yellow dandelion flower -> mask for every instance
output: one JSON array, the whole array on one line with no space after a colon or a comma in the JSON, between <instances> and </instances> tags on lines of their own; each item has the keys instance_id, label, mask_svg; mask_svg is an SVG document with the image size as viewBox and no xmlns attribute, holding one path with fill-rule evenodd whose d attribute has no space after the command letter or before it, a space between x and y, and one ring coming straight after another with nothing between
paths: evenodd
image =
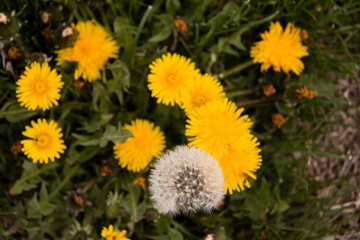
<instances>
[{"instance_id":1,"label":"yellow dandelion flower","mask_svg":"<svg viewBox=\"0 0 360 240\"><path fill-rule=\"evenodd\" d=\"M101 231L101 236L107 240L130 240L129 238L125 237L126 231L127 230L122 230L119 234L116 230L115 232L114 229L113 225L109 225L109 228L103 227L102 233Z\"/></svg>"},{"instance_id":2,"label":"yellow dandelion flower","mask_svg":"<svg viewBox=\"0 0 360 240\"><path fill-rule=\"evenodd\" d=\"M237 109L234 103L226 99L221 99L221 100L210 102L195 110L188 118L185 133L189 138L189 145L195 146L204 150L215 158L218 159L224 155L228 149L228 147L233 145L243 135L248 132L252 124L247 115L240 116L244 109Z\"/></svg>"},{"instance_id":3,"label":"yellow dandelion flower","mask_svg":"<svg viewBox=\"0 0 360 240\"><path fill-rule=\"evenodd\" d=\"M235 150L231 146L224 156L218 160L220 166L222 170L224 175L225 185L225 189L231 194L236 191L244 190L244 186L250 188L249 178L256 179L254 173L260 168L262 160L260 154L260 150L257 146L259 145L256 138L254 138L251 134L247 134L247 136L243 136L243 139L237 145Z\"/></svg>"},{"instance_id":4,"label":"yellow dandelion flower","mask_svg":"<svg viewBox=\"0 0 360 240\"><path fill-rule=\"evenodd\" d=\"M184 57L177 54L171 55L170 53L154 60L150 65L150 74L148 75L148 79L149 83L148 86L152 93L152 96L158 98L156 102L161 103L168 105L174 106L174 103L180 103L182 94L186 91L188 87L194 80L198 72L195 68L194 63L190 62L190 60Z\"/></svg>"},{"instance_id":5,"label":"yellow dandelion flower","mask_svg":"<svg viewBox=\"0 0 360 240\"><path fill-rule=\"evenodd\" d=\"M226 99L222 99L208 103L194 111L194 114L190 115L186 127L185 133L189 138L189 144L202 149L213 156L219 163L224 175L225 185L225 190L231 193L236 190L244 189L244 185L249 186L246 179L246 175L253 177L255 171L261 166L261 158L257 140L250 132L251 122L247 115L240 116L244 109L237 109L234 103Z\"/></svg>"},{"instance_id":6,"label":"yellow dandelion flower","mask_svg":"<svg viewBox=\"0 0 360 240\"><path fill-rule=\"evenodd\" d=\"M264 85L262 88L263 94L266 96L270 96L276 93L276 89L274 88L272 84L266 84L268 85Z\"/></svg>"},{"instance_id":7,"label":"yellow dandelion flower","mask_svg":"<svg viewBox=\"0 0 360 240\"><path fill-rule=\"evenodd\" d=\"M42 64L37 62L33 62L30 67L26 67L24 73L16 83L18 85L16 90L17 98L21 105L30 110L34 110L38 107L44 110L50 109L54 105L58 105L57 99L58 101L60 98L60 91L64 83L61 80L61 75L57 74L55 70L51 70L47 62Z\"/></svg>"},{"instance_id":8,"label":"yellow dandelion flower","mask_svg":"<svg viewBox=\"0 0 360 240\"><path fill-rule=\"evenodd\" d=\"M275 126L279 128L284 124L286 120L285 119L282 114L278 113L274 114L272 114L272 121Z\"/></svg>"},{"instance_id":9,"label":"yellow dandelion flower","mask_svg":"<svg viewBox=\"0 0 360 240\"><path fill-rule=\"evenodd\" d=\"M200 75L202 74L197 74L194 82L188 87L188 91L184 92L183 96L181 99L182 103L181 106L185 111L189 115L195 109L203 105L208 102L220 99L225 97L225 93L223 92L223 88L219 81L210 75L208 74Z\"/></svg>"},{"instance_id":10,"label":"yellow dandelion flower","mask_svg":"<svg viewBox=\"0 0 360 240\"><path fill-rule=\"evenodd\" d=\"M130 125L127 124L123 127L131 132L133 136L128 138L125 142L120 144L115 142L114 149L115 156L119 161L119 165L124 168L125 166L130 171L137 172L145 168L154 157L159 157L165 147L165 138L159 127L155 127L154 124L146 120L137 119L134 121L132 121Z\"/></svg>"},{"instance_id":11,"label":"yellow dandelion flower","mask_svg":"<svg viewBox=\"0 0 360 240\"><path fill-rule=\"evenodd\" d=\"M261 63L261 71L265 71L272 66L276 72L283 71L288 74L291 71L298 75L301 73L304 68L304 63L299 59L305 56L308 56L307 47L302 45L300 35L300 29L295 27L292 23L288 23L286 28L284 31L279 22L271 23L269 31L261 34L262 41L256 42L250 51L250 55L253 59L253 63Z\"/></svg>"},{"instance_id":12,"label":"yellow dandelion flower","mask_svg":"<svg viewBox=\"0 0 360 240\"><path fill-rule=\"evenodd\" d=\"M38 161L41 163L48 163L49 159L53 162L55 158L60 158L60 153L64 153L66 147L63 140L60 138L64 135L61 132L61 128L58 128L57 123L52 120L48 123L45 119L38 119L37 122L33 121L31 123L32 127L26 125L25 131L22 132L23 135L32 139L21 140L21 144L23 145L22 151L24 152L27 157L32 159L34 163Z\"/></svg>"},{"instance_id":13,"label":"yellow dandelion flower","mask_svg":"<svg viewBox=\"0 0 360 240\"><path fill-rule=\"evenodd\" d=\"M85 22L79 22L75 27L75 28L79 35L73 46L68 48L57 51L58 56L56 60L58 65L61 65L64 61L75 62L79 65L78 66L75 72L75 79L82 77L90 82L100 78L100 70L103 69L106 62L109 58L116 58L119 50L117 44L105 30L99 25L90 21Z\"/></svg>"}]
</instances>

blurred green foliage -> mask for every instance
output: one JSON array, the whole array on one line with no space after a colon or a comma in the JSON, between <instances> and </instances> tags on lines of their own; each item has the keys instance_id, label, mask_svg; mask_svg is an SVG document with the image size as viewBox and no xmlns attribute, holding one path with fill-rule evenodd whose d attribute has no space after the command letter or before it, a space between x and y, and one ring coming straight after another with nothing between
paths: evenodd
<instances>
[{"instance_id":1,"label":"blurred green foliage","mask_svg":"<svg viewBox=\"0 0 360 240\"><path fill-rule=\"evenodd\" d=\"M277 1L171 0L137 1L93 0L19 1L3 0L0 4L0 10L10 18L10 25L0 25L1 46L0 93L0 219L0 234L6 239L99 239L102 227L113 223L118 229L127 229L130 239L201 239L208 233L215 233L218 239L315 239L352 230L346 227L346 221L359 217L359 213L348 215L345 208L331 209L338 198L360 187L348 184L346 177L324 182L308 180L306 174L307 159L314 154L343 159L350 158L344 153L326 152L316 139L323 136L330 116L348 102L335 91L334 75L358 79L360 36L359 32L360 6L359 1L315 1ZM136 118L145 118L160 126L165 133L168 148L188 142L184 135L185 115L180 108L157 105L147 88L148 64L169 50L191 58L202 73L208 72L220 79L229 98L244 108L254 122L253 132L261 143L263 164L251 188L227 197L222 207L214 213L172 217L159 215L150 200L148 191L132 184L139 175L147 176L146 171L135 174L120 168L113 157L112 141L123 141L131 134L120 126ZM59 105L48 111L29 111L19 106L15 93L15 82L26 66L37 57L46 58L55 68L54 51L66 45L59 36L61 29L76 21L95 20L111 32L121 48L119 58L108 62L102 78L79 89L72 84L75 65L71 64L56 67L65 83ZM267 30L270 22L277 20L284 26L288 21L308 31L309 38L303 42L309 47L309 56L304 58L305 70L300 76L275 73L271 70L261 73L259 65L250 63L249 50L254 42L260 40L259 34ZM30 121L40 117L56 120L63 130L67 150L60 160L46 165L34 164L23 155L10 152L12 144L24 138L21 133ZM315 99L303 100L298 98L295 89L305 85L319 94ZM330 198L319 198L316 191L333 185L341 189ZM286 123L279 129L270 122L273 112L285 115ZM4 56L12 45L20 49L21 57L12 61ZM277 90L274 97L265 97L260 88L265 84L272 84ZM173 19L181 19L187 23L187 32L176 32ZM49 22L44 23L41 15L45 12L50 14ZM111 173L102 173L104 166L110 167ZM337 222L328 222L334 216L340 216ZM45 30L52 30L50 37L45 37Z\"/></svg>"}]
</instances>

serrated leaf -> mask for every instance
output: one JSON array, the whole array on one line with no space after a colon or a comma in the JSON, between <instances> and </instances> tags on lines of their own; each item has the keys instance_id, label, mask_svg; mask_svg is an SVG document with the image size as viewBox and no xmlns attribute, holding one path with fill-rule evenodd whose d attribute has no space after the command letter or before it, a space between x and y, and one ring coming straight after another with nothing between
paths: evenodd
<instances>
[{"instance_id":1,"label":"serrated leaf","mask_svg":"<svg viewBox=\"0 0 360 240\"><path fill-rule=\"evenodd\" d=\"M154 29L156 29L156 33L147 41L151 42L159 42L165 40L171 35L173 28L174 25L173 20L173 16L169 14L163 14L158 17L159 21L155 26Z\"/></svg>"},{"instance_id":2,"label":"serrated leaf","mask_svg":"<svg viewBox=\"0 0 360 240\"><path fill-rule=\"evenodd\" d=\"M123 89L127 90L130 86L130 72L127 65L118 59L113 62L115 63L110 64L108 67L111 71L115 81L117 82L120 87L121 90L122 88ZM110 93L115 92L119 89L117 86L111 86L116 88L108 88L108 90ZM111 85L114 85L114 83L111 83Z\"/></svg>"},{"instance_id":3,"label":"serrated leaf","mask_svg":"<svg viewBox=\"0 0 360 240\"><path fill-rule=\"evenodd\" d=\"M261 184L261 185L260 189L256 190L250 189L253 191L246 191L244 192L245 196L245 199L244 208L249 211L249 217L254 220L259 220L264 219L266 213L268 209L268 206L270 198L270 189L268 185L264 180Z\"/></svg>"},{"instance_id":4,"label":"serrated leaf","mask_svg":"<svg viewBox=\"0 0 360 240\"><path fill-rule=\"evenodd\" d=\"M117 129L115 126L109 125L106 126L105 131L101 138L100 139L99 143L100 147L105 147L109 141L115 142L122 143L128 138L132 136L131 132L128 130L123 129L120 123L119 124Z\"/></svg>"},{"instance_id":5,"label":"serrated leaf","mask_svg":"<svg viewBox=\"0 0 360 240\"><path fill-rule=\"evenodd\" d=\"M42 173L47 171L53 168L55 168L60 164L56 163L51 163L40 168L37 168L37 166L31 162L25 161L23 165L24 169L21 178L17 180L12 188L11 187L10 193L14 195L20 194L24 191L26 191L37 187L37 185L40 181L39 175Z\"/></svg>"},{"instance_id":6,"label":"serrated leaf","mask_svg":"<svg viewBox=\"0 0 360 240\"><path fill-rule=\"evenodd\" d=\"M40 110L33 111L22 107L16 102L14 103L6 103L0 111L0 119L2 118L6 118L6 120L13 123L16 122L20 121L24 119L30 118L40 113Z\"/></svg>"},{"instance_id":7,"label":"serrated leaf","mask_svg":"<svg viewBox=\"0 0 360 240\"><path fill-rule=\"evenodd\" d=\"M130 186L129 189L129 194L125 196L122 203L124 207L129 213L131 215L132 221L137 222L140 220L140 216L138 215L139 213L137 209L138 207L138 203L137 205L140 195L140 189L136 187Z\"/></svg>"},{"instance_id":8,"label":"serrated leaf","mask_svg":"<svg viewBox=\"0 0 360 240\"><path fill-rule=\"evenodd\" d=\"M35 193L33 197L28 203L28 208L27 215L28 213L28 218L39 218L42 216L47 216L51 214L57 207L55 204L51 204L49 201L47 191L44 183L43 183L40 190L40 201L38 201L37 192Z\"/></svg>"},{"instance_id":9,"label":"serrated leaf","mask_svg":"<svg viewBox=\"0 0 360 240\"><path fill-rule=\"evenodd\" d=\"M77 139L76 145L87 146L91 146L98 145L100 140L99 139L99 135L82 135L74 133L71 135Z\"/></svg>"}]
</instances>

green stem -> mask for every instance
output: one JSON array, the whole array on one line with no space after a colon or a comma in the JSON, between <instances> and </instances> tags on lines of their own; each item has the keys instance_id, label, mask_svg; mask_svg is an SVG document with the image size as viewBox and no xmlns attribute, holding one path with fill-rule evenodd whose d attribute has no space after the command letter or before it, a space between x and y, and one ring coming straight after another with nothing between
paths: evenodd
<instances>
[{"instance_id":1,"label":"green stem","mask_svg":"<svg viewBox=\"0 0 360 240\"><path fill-rule=\"evenodd\" d=\"M255 92L255 89L248 89L246 90L240 90L231 92L227 92L226 95L228 98L235 97L244 96L252 94Z\"/></svg>"},{"instance_id":2,"label":"green stem","mask_svg":"<svg viewBox=\"0 0 360 240\"><path fill-rule=\"evenodd\" d=\"M153 7L150 5L149 5L143 16L137 29L137 30L134 41L136 43L134 44L136 47L137 43L137 42L139 38L142 31L147 19L152 11Z\"/></svg>"},{"instance_id":3,"label":"green stem","mask_svg":"<svg viewBox=\"0 0 360 240\"><path fill-rule=\"evenodd\" d=\"M254 64L252 60L251 60L249 61L248 61L228 70L221 76L218 78L222 79L226 78L234 74L239 72L248 67L253 65Z\"/></svg>"},{"instance_id":4,"label":"green stem","mask_svg":"<svg viewBox=\"0 0 360 240\"><path fill-rule=\"evenodd\" d=\"M271 97L273 98L259 99L255 99L247 101L245 101L237 103L237 107L242 107L252 105L268 102L277 101L277 100L281 100L283 96L279 95L281 96Z\"/></svg>"}]
</instances>

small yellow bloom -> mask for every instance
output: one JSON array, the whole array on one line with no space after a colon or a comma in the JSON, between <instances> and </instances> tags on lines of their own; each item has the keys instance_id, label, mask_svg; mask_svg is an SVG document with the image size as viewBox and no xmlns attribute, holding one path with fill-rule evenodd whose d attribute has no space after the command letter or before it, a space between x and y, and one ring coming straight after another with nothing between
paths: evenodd
<instances>
[{"instance_id":1,"label":"small yellow bloom","mask_svg":"<svg viewBox=\"0 0 360 240\"><path fill-rule=\"evenodd\" d=\"M108 228L104 227L103 228L101 235L101 236L107 240L130 240L129 238L125 237L126 231L127 230L123 230L119 233L116 231L114 231L113 225L109 225L109 227Z\"/></svg>"},{"instance_id":2,"label":"small yellow bloom","mask_svg":"<svg viewBox=\"0 0 360 240\"><path fill-rule=\"evenodd\" d=\"M123 127L131 132L133 136L128 138L124 143L115 143L114 148L115 158L119 159L119 165L124 168L125 166L130 171L136 172L140 171L146 167L154 157L159 157L165 147L165 138L159 127L155 127L154 124L146 120L137 119L134 121L132 121L130 125L127 124Z\"/></svg>"},{"instance_id":3,"label":"small yellow bloom","mask_svg":"<svg viewBox=\"0 0 360 240\"><path fill-rule=\"evenodd\" d=\"M299 99L305 98L307 99L311 99L316 96L317 96L317 92L312 90L309 90L307 86L304 86L299 88L296 90L296 94L297 92L298 94Z\"/></svg>"},{"instance_id":4,"label":"small yellow bloom","mask_svg":"<svg viewBox=\"0 0 360 240\"><path fill-rule=\"evenodd\" d=\"M187 28L188 30L186 22L180 19L175 19L174 22L175 27L177 31L177 32L182 33L183 33L187 32Z\"/></svg>"},{"instance_id":5,"label":"small yellow bloom","mask_svg":"<svg viewBox=\"0 0 360 240\"><path fill-rule=\"evenodd\" d=\"M138 178L132 183L136 186L138 186L145 190L145 179L142 175L141 177Z\"/></svg>"},{"instance_id":6,"label":"small yellow bloom","mask_svg":"<svg viewBox=\"0 0 360 240\"><path fill-rule=\"evenodd\" d=\"M187 91L189 86L191 85L199 71L195 69L195 65L188 59L175 53L175 54L168 53L160 58L155 59L150 65L150 73L148 76L148 86L151 92L152 92L152 96L157 98L157 102L172 106L176 103L181 104L181 98L185 91Z\"/></svg>"},{"instance_id":7,"label":"small yellow bloom","mask_svg":"<svg viewBox=\"0 0 360 240\"><path fill-rule=\"evenodd\" d=\"M308 56L307 47L302 45L300 35L300 29L295 27L292 23L288 23L286 28L284 31L279 22L271 23L269 31L265 32L260 35L262 39L261 41L255 43L255 44L250 51L250 55L253 59L253 63L261 63L261 71L265 71L272 66L276 72L283 71L288 74L291 71L298 75L301 73L304 68L304 63L299 59L305 56Z\"/></svg>"},{"instance_id":8,"label":"small yellow bloom","mask_svg":"<svg viewBox=\"0 0 360 240\"><path fill-rule=\"evenodd\" d=\"M15 60L19 57L21 56L21 55L18 48L14 46L10 47L7 54L9 58L9 59L14 60Z\"/></svg>"},{"instance_id":9,"label":"small yellow bloom","mask_svg":"<svg viewBox=\"0 0 360 240\"><path fill-rule=\"evenodd\" d=\"M276 93L276 89L274 88L272 84L266 84L268 85L264 85L262 88L263 94L268 97L269 96L270 96Z\"/></svg>"},{"instance_id":10,"label":"small yellow bloom","mask_svg":"<svg viewBox=\"0 0 360 240\"><path fill-rule=\"evenodd\" d=\"M20 151L21 153L22 147L20 143L20 141L17 141L13 143L10 149L11 152L15 155L17 155Z\"/></svg>"},{"instance_id":11,"label":"small yellow bloom","mask_svg":"<svg viewBox=\"0 0 360 240\"><path fill-rule=\"evenodd\" d=\"M80 77L91 82L101 77L100 70L104 68L105 64L109 58L116 58L119 48L115 40L99 25L90 21L85 22L79 22L75 28L79 35L73 46L57 51L58 56L56 60L58 65L61 65L64 61L75 62L79 65L76 70L74 76L76 80ZM62 34L63 38L73 34L73 32L65 33L63 29Z\"/></svg>"},{"instance_id":12,"label":"small yellow bloom","mask_svg":"<svg viewBox=\"0 0 360 240\"><path fill-rule=\"evenodd\" d=\"M272 114L272 121L275 126L279 128L285 123L285 119L282 114L278 113L274 114Z\"/></svg>"},{"instance_id":13,"label":"small yellow bloom","mask_svg":"<svg viewBox=\"0 0 360 240\"><path fill-rule=\"evenodd\" d=\"M26 67L24 73L16 83L18 85L16 91L17 96L20 106L24 106L30 110L34 110L38 107L45 111L55 105L58 105L58 101L56 101L60 99L60 91L64 83L61 80L61 76L56 71L51 69L47 63L39 64L41 63L33 62L30 67Z\"/></svg>"},{"instance_id":14,"label":"small yellow bloom","mask_svg":"<svg viewBox=\"0 0 360 240\"><path fill-rule=\"evenodd\" d=\"M181 99L182 103L181 106L185 111L187 115L191 114L195 109L207 103L208 102L221 99L225 97L225 93L223 92L223 88L219 81L210 75L208 74L197 74L193 83L188 86L188 91L184 92L184 93Z\"/></svg>"},{"instance_id":15,"label":"small yellow bloom","mask_svg":"<svg viewBox=\"0 0 360 240\"><path fill-rule=\"evenodd\" d=\"M26 125L25 131L22 132L23 135L32 139L21 140L21 144L23 145L22 151L24 152L26 156L32 159L35 164L38 160L41 163L48 163L49 160L53 162L55 158L60 158L60 153L64 153L65 148L64 141L60 138L64 135L61 132L61 128L58 128L57 123L52 120L48 123L45 119L38 119L36 124L33 120L31 123L32 127Z\"/></svg>"}]
</instances>

